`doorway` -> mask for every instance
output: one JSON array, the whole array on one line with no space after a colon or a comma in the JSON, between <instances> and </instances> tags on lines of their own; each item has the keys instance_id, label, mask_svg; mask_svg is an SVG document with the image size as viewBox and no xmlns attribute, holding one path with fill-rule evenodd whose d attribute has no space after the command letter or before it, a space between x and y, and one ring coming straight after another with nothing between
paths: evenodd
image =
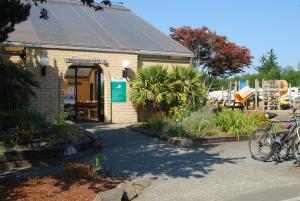
<instances>
[{"instance_id":1,"label":"doorway","mask_svg":"<svg viewBox=\"0 0 300 201\"><path fill-rule=\"evenodd\" d=\"M102 68L99 66L79 66L71 65L68 69L65 75L64 84L64 110L67 119L77 122L104 122L104 78Z\"/></svg>"}]
</instances>

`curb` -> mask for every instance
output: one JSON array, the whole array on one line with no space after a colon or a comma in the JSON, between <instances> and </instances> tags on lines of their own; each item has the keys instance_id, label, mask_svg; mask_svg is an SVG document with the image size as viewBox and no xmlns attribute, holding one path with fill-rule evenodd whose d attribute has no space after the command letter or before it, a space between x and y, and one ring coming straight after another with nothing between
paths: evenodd
<instances>
[{"instance_id":1,"label":"curb","mask_svg":"<svg viewBox=\"0 0 300 201\"><path fill-rule=\"evenodd\" d=\"M165 141L171 144L173 144L179 146L187 146L204 144L219 143L228 142L247 141L249 140L249 136L241 135L243 136L220 136L210 137L190 138L168 137L168 136L162 134L148 129L143 128L139 126L131 126L130 128L135 131L146 135L152 137L156 138L160 140Z\"/></svg>"}]
</instances>

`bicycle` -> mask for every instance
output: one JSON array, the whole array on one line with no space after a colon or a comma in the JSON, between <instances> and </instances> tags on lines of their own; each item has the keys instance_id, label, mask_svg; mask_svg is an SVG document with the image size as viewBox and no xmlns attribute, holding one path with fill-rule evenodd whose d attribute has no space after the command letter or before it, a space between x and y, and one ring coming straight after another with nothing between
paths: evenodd
<instances>
[{"instance_id":1,"label":"bicycle","mask_svg":"<svg viewBox=\"0 0 300 201\"><path fill-rule=\"evenodd\" d=\"M295 124L288 126L288 132L280 133L270 133L274 122L270 120L276 117L278 115L271 113L267 113L266 116L270 122L267 128L260 128L255 130L252 134L249 139L249 148L252 158L261 161L266 161L273 157L273 159L278 160L285 158L287 158L291 150L294 156L298 163L300 163L300 147L299 122L299 118L296 114L297 109L293 109L293 117L292 121L287 121ZM280 157L280 154L283 149L286 149L286 152L283 157ZM286 122L285 120L280 122Z\"/></svg>"}]
</instances>

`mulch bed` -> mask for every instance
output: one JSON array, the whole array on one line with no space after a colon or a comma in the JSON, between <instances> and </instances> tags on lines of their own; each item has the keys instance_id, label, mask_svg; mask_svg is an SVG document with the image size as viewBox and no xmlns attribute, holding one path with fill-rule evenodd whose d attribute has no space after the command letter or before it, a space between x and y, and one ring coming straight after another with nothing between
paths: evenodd
<instances>
[{"instance_id":1,"label":"mulch bed","mask_svg":"<svg viewBox=\"0 0 300 201\"><path fill-rule=\"evenodd\" d=\"M18 180L0 181L0 200L3 201L92 201L95 197L98 192L108 190L114 188L123 181L118 177L107 176L104 172L100 173L96 173L89 164L72 164L67 166L66 167L66 171L61 174L53 175L42 177L37 177L31 178L24 180Z\"/></svg>"}]
</instances>

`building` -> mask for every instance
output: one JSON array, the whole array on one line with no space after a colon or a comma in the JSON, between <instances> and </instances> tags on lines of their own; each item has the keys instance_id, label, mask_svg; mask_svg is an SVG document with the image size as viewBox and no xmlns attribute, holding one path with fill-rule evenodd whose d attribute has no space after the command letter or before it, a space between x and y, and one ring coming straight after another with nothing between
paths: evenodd
<instances>
[{"instance_id":1,"label":"building","mask_svg":"<svg viewBox=\"0 0 300 201\"><path fill-rule=\"evenodd\" d=\"M49 13L49 20L39 19L40 11L36 6L32 6L30 17L27 21L17 25L15 31L9 35L7 52L11 60L16 61L22 59L25 63L27 68L33 73L40 84L40 88L36 90L36 97L32 101L33 105L46 116L47 121L52 121L65 110L75 112L76 116L82 119L93 119L111 123L123 123L136 122L144 119L147 113L141 109L136 109L130 101L128 94L130 90L128 80L133 78L138 69L144 67L155 64L162 64L168 66L177 65L189 65L194 54L124 7L120 6L107 7L102 11L96 11L76 1L64 0L48 0L45 6Z\"/></svg>"}]
</instances>

